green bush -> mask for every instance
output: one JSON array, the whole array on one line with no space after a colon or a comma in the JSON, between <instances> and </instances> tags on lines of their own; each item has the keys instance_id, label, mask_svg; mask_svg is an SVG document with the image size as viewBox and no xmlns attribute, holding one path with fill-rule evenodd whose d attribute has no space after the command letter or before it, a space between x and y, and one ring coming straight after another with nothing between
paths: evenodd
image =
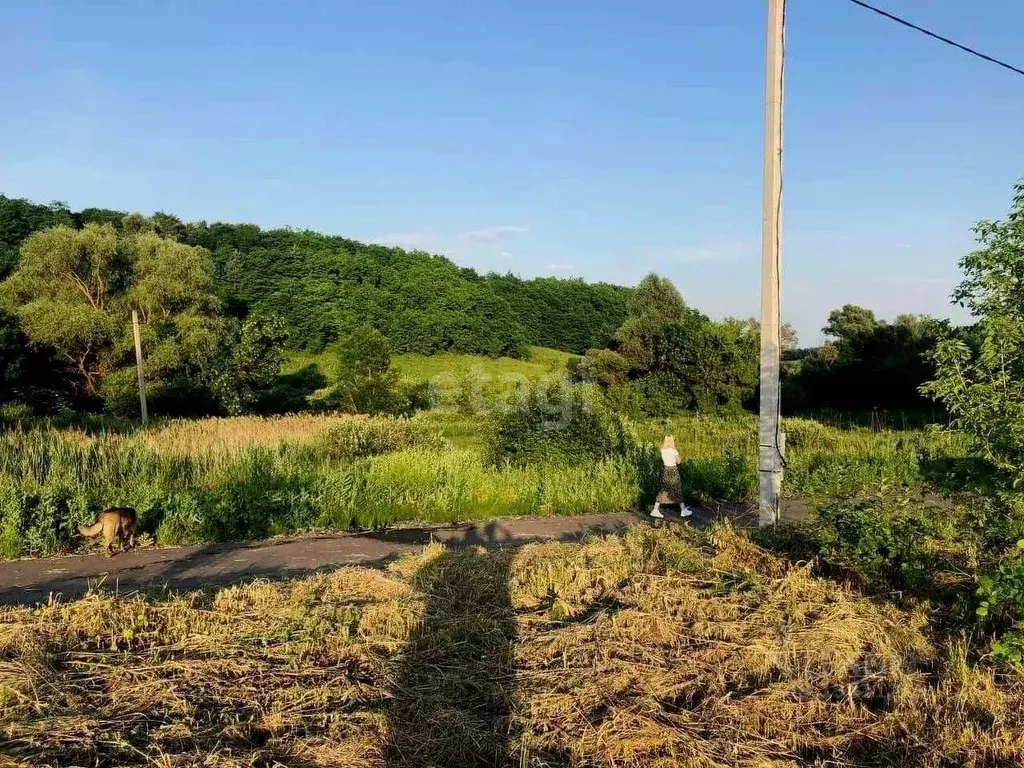
<instances>
[{"instance_id":1,"label":"green bush","mask_svg":"<svg viewBox=\"0 0 1024 768\"><path fill-rule=\"evenodd\" d=\"M1024 539L1017 542L1014 554L979 580L978 596L980 600L976 613L982 623L995 629L1001 635L993 644L993 651L997 658L1016 664L1024 663L1024 556Z\"/></svg>"},{"instance_id":2,"label":"green bush","mask_svg":"<svg viewBox=\"0 0 1024 768\"><path fill-rule=\"evenodd\" d=\"M443 450L446 441L426 423L408 419L388 418L360 419L354 418L328 430L312 449L323 457L335 461L340 461L376 455L409 448L420 448L432 450Z\"/></svg>"},{"instance_id":3,"label":"green bush","mask_svg":"<svg viewBox=\"0 0 1024 768\"><path fill-rule=\"evenodd\" d=\"M529 463L545 463L561 465L629 456L635 452L637 444L630 428L623 418L608 407L600 393L595 387L548 379L532 383L511 397L507 405L496 412L490 422L486 448L488 460L496 465L508 462L520 466Z\"/></svg>"},{"instance_id":4,"label":"green bush","mask_svg":"<svg viewBox=\"0 0 1024 768\"><path fill-rule=\"evenodd\" d=\"M933 501L907 491L894 491L858 499L836 500L822 505L808 521L778 530L757 532L756 539L763 545L802 560L816 558L825 569L845 578L851 578L873 591L907 593L936 600L954 608L961 617L969 615L978 576L985 567L993 546L972 505L955 505Z\"/></svg>"}]
</instances>

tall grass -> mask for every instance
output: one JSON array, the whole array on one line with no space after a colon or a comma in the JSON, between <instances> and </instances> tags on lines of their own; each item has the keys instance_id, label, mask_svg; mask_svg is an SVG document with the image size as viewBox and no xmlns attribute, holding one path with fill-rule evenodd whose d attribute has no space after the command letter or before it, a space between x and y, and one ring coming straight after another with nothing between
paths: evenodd
<instances>
[{"instance_id":1,"label":"tall grass","mask_svg":"<svg viewBox=\"0 0 1024 768\"><path fill-rule=\"evenodd\" d=\"M655 446L666 432L674 434L682 457L684 493L691 502L744 501L756 495L756 419L691 416L636 426L645 449L625 457L553 464L530 460L518 466L490 465L483 458L489 422L479 417L434 412L407 419L323 416L222 419L166 423L145 431L91 434L80 429L16 428L0 433L0 557L47 554L71 547L77 525L91 521L100 509L118 504L137 508L142 529L163 543L252 538L300 531L366 529L414 521L439 523L534 514L566 515L627 510L646 503L653 495L659 468ZM838 430L809 420L786 420L789 444L784 493L814 500L855 496L878 488L924 485L922 464L930 458L966 455L966 443L959 435L941 432L894 432L865 429Z\"/></svg>"},{"instance_id":2,"label":"tall grass","mask_svg":"<svg viewBox=\"0 0 1024 768\"><path fill-rule=\"evenodd\" d=\"M634 464L621 458L567 467L485 465L480 450L452 447L428 421L379 418L325 418L316 426L314 420L265 420L268 432L246 445L241 437L258 432L259 420L245 419L171 425L149 434L89 436L79 431L15 430L0 435L0 557L49 554L68 547L79 524L91 521L100 509L116 505L133 506L140 512L140 527L162 543L255 538L298 531L368 529L414 520L437 523L533 514L581 514L623 510L637 506L649 485ZM293 440L284 423L300 424Z\"/></svg>"},{"instance_id":3,"label":"tall grass","mask_svg":"<svg viewBox=\"0 0 1024 768\"><path fill-rule=\"evenodd\" d=\"M787 455L784 485L785 495L819 501L836 497L848 497L876 489L897 486L913 487L925 484L923 469L932 457L966 457L969 448L967 438L960 433L935 429L912 431L881 430L864 427L840 429L807 419L784 419ZM697 415L650 421L642 426L641 435L648 441L657 441L665 434L674 434L683 460L684 491L697 500L741 500L756 495L757 419L751 415L721 417Z\"/></svg>"}]
</instances>

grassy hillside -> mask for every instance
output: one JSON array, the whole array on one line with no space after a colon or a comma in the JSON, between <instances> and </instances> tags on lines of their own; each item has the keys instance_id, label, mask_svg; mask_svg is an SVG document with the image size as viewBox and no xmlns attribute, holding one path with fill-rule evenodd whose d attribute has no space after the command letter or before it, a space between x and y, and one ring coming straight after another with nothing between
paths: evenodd
<instances>
[{"instance_id":1,"label":"grassy hillside","mask_svg":"<svg viewBox=\"0 0 1024 768\"><path fill-rule=\"evenodd\" d=\"M393 356L393 365L400 373L403 379L410 382L418 382L442 379L453 379L472 374L490 379L513 382L519 379L533 379L544 375L564 373L571 354L557 350L539 347L530 347L528 357L523 359L447 353L430 355L414 354L401 354ZM284 373L290 373L315 363L332 383L337 377L337 356L332 350L320 353L290 352Z\"/></svg>"}]
</instances>

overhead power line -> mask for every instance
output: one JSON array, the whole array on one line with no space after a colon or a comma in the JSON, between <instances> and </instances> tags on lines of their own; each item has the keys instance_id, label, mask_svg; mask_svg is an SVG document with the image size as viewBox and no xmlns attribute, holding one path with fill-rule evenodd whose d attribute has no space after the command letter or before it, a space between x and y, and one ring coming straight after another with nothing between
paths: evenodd
<instances>
[{"instance_id":1,"label":"overhead power line","mask_svg":"<svg viewBox=\"0 0 1024 768\"><path fill-rule=\"evenodd\" d=\"M919 32L988 62L995 64L1019 75L1024 76L1024 70L945 37L861 0L849 0L854 4L911 29Z\"/></svg>"}]
</instances>

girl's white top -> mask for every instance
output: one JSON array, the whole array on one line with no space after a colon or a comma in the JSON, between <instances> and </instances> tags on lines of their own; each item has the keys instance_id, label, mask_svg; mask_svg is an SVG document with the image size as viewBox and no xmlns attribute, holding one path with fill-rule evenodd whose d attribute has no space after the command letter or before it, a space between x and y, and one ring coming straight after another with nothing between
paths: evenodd
<instances>
[{"instance_id":1,"label":"girl's white top","mask_svg":"<svg viewBox=\"0 0 1024 768\"><path fill-rule=\"evenodd\" d=\"M662 448L661 452L664 465L668 467L675 466L680 463L680 458L678 452L675 448Z\"/></svg>"}]
</instances>

